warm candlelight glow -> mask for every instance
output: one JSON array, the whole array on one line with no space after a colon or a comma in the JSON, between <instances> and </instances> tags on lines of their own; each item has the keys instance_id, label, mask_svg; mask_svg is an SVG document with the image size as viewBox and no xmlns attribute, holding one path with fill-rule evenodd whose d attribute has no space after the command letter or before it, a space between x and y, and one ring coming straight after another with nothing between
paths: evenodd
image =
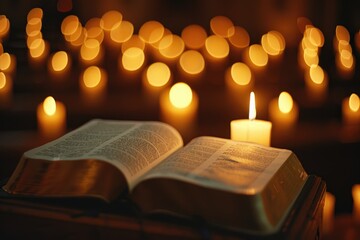
<instances>
[{"instance_id":1,"label":"warm candlelight glow","mask_svg":"<svg viewBox=\"0 0 360 240\"><path fill-rule=\"evenodd\" d=\"M146 76L148 81L151 86L157 87L161 87L165 85L169 82L171 76L171 72L169 68L166 64L159 62L155 62L149 66L146 72Z\"/></svg>"},{"instance_id":2,"label":"warm candlelight glow","mask_svg":"<svg viewBox=\"0 0 360 240\"><path fill-rule=\"evenodd\" d=\"M29 50L31 57L35 58L39 58L43 56L46 53L47 49L45 41L42 39L37 39L32 42L33 43L29 46Z\"/></svg>"},{"instance_id":3,"label":"warm candlelight glow","mask_svg":"<svg viewBox=\"0 0 360 240\"><path fill-rule=\"evenodd\" d=\"M182 30L181 36L184 42L186 47L190 49L199 49L203 47L205 43L206 37L207 39L207 34L205 30L202 26L193 24L186 27Z\"/></svg>"},{"instance_id":4,"label":"warm candlelight glow","mask_svg":"<svg viewBox=\"0 0 360 240\"><path fill-rule=\"evenodd\" d=\"M217 17L213 17L210 21L210 27L213 33L218 36L225 38L231 37L234 33L234 27L233 23L228 17L222 16L215 16Z\"/></svg>"},{"instance_id":5,"label":"warm candlelight glow","mask_svg":"<svg viewBox=\"0 0 360 240\"><path fill-rule=\"evenodd\" d=\"M215 35L212 35L207 38L205 42L205 47L208 54L212 57L216 59L222 59L227 57L229 53L229 45L227 41L223 38L219 36Z\"/></svg>"},{"instance_id":6,"label":"warm candlelight glow","mask_svg":"<svg viewBox=\"0 0 360 240\"><path fill-rule=\"evenodd\" d=\"M292 110L293 106L293 100L290 94L286 92L281 92L278 99L278 104L279 110L283 113L288 113Z\"/></svg>"},{"instance_id":7,"label":"warm candlelight glow","mask_svg":"<svg viewBox=\"0 0 360 240\"><path fill-rule=\"evenodd\" d=\"M10 76L5 74L5 73L0 71L0 108L6 108L10 106L12 95L12 84L13 86L12 80Z\"/></svg>"},{"instance_id":8,"label":"warm candlelight glow","mask_svg":"<svg viewBox=\"0 0 360 240\"><path fill-rule=\"evenodd\" d=\"M101 19L99 18L92 18L88 20L85 25L87 39L96 39L99 43L100 44L103 42L104 38L104 32L102 28L100 27L100 23Z\"/></svg>"},{"instance_id":9,"label":"warm candlelight glow","mask_svg":"<svg viewBox=\"0 0 360 240\"><path fill-rule=\"evenodd\" d=\"M163 36L165 31L164 27L160 22L154 21L149 21L145 23L144 23L139 30L139 37L146 43L152 44L159 41Z\"/></svg>"},{"instance_id":10,"label":"warm candlelight glow","mask_svg":"<svg viewBox=\"0 0 360 240\"><path fill-rule=\"evenodd\" d=\"M85 60L86 61L90 61L90 62L94 61L98 58L100 58L102 49L100 43L95 39L88 39L87 38L81 47L80 52L81 59Z\"/></svg>"},{"instance_id":11,"label":"warm candlelight glow","mask_svg":"<svg viewBox=\"0 0 360 240\"><path fill-rule=\"evenodd\" d=\"M0 15L0 41L3 38L8 35L10 28L10 22L8 18L4 15Z\"/></svg>"},{"instance_id":12,"label":"warm candlelight glow","mask_svg":"<svg viewBox=\"0 0 360 240\"><path fill-rule=\"evenodd\" d=\"M51 96L47 96L49 97L46 97L43 103L43 107L45 114L48 114L46 115L51 116L55 114L56 110L56 104L55 99Z\"/></svg>"},{"instance_id":13,"label":"warm candlelight glow","mask_svg":"<svg viewBox=\"0 0 360 240\"><path fill-rule=\"evenodd\" d=\"M353 217L356 223L356 224L360 224L360 184L356 184L352 186L352 190L353 204Z\"/></svg>"},{"instance_id":14,"label":"warm candlelight glow","mask_svg":"<svg viewBox=\"0 0 360 240\"><path fill-rule=\"evenodd\" d=\"M41 30L42 26L42 20L39 18L33 18L29 20L26 26L26 32L28 36L34 36L38 35Z\"/></svg>"},{"instance_id":15,"label":"warm candlelight glow","mask_svg":"<svg viewBox=\"0 0 360 240\"><path fill-rule=\"evenodd\" d=\"M7 84L6 75L2 72L0 72L0 90L5 88L6 84Z\"/></svg>"},{"instance_id":16,"label":"warm candlelight glow","mask_svg":"<svg viewBox=\"0 0 360 240\"><path fill-rule=\"evenodd\" d=\"M325 202L323 210L323 230L325 235L331 234L331 233L333 230L334 218L335 200L335 196L332 194L328 192L326 192L325 197Z\"/></svg>"},{"instance_id":17,"label":"warm candlelight glow","mask_svg":"<svg viewBox=\"0 0 360 240\"><path fill-rule=\"evenodd\" d=\"M252 78L252 74L250 69L246 64L239 62L232 64L230 71L231 77L231 78L236 84L244 86L249 84Z\"/></svg>"},{"instance_id":18,"label":"warm candlelight glow","mask_svg":"<svg viewBox=\"0 0 360 240\"><path fill-rule=\"evenodd\" d=\"M350 34L348 30L343 26L341 25L337 25L335 31L335 35L336 39L338 42L342 40L347 41L345 42L350 42Z\"/></svg>"},{"instance_id":19,"label":"warm candlelight glow","mask_svg":"<svg viewBox=\"0 0 360 240\"><path fill-rule=\"evenodd\" d=\"M51 59L51 63L52 69L56 72L64 71L67 67L69 63L69 59L68 54L64 51L59 51L54 54L53 55Z\"/></svg>"},{"instance_id":20,"label":"warm candlelight glow","mask_svg":"<svg viewBox=\"0 0 360 240\"><path fill-rule=\"evenodd\" d=\"M285 48L285 42L284 38L281 34L281 33L274 31L267 32L269 33L263 35L261 39L261 44L266 53L272 56L280 55L284 50Z\"/></svg>"},{"instance_id":21,"label":"warm candlelight glow","mask_svg":"<svg viewBox=\"0 0 360 240\"><path fill-rule=\"evenodd\" d=\"M89 88L93 88L97 86L98 86L99 82L100 84L101 78L101 71L98 67L94 66L90 66L84 71L83 76L84 85Z\"/></svg>"},{"instance_id":22,"label":"warm candlelight glow","mask_svg":"<svg viewBox=\"0 0 360 240\"><path fill-rule=\"evenodd\" d=\"M318 65L311 65L311 66L307 71L305 75L305 83L307 88L308 96L316 102L320 103L321 102L325 99L327 93L328 83L328 78L326 72Z\"/></svg>"},{"instance_id":23,"label":"warm candlelight glow","mask_svg":"<svg viewBox=\"0 0 360 240\"><path fill-rule=\"evenodd\" d=\"M102 29L106 31L110 31L115 28L119 26L122 21L123 16L122 15L121 13L115 10L111 10L103 14L101 18L100 25Z\"/></svg>"},{"instance_id":24,"label":"warm candlelight glow","mask_svg":"<svg viewBox=\"0 0 360 240\"><path fill-rule=\"evenodd\" d=\"M347 50L343 50L340 52L339 59L340 63L343 68L348 69L352 69L354 64L354 60L353 56L351 52Z\"/></svg>"},{"instance_id":25,"label":"warm candlelight glow","mask_svg":"<svg viewBox=\"0 0 360 240\"><path fill-rule=\"evenodd\" d=\"M137 35L132 35L129 40L123 43L122 42L121 48L121 52L123 53L128 49L132 47L135 47L140 49L144 51L145 49L145 42Z\"/></svg>"},{"instance_id":26,"label":"warm candlelight glow","mask_svg":"<svg viewBox=\"0 0 360 240\"><path fill-rule=\"evenodd\" d=\"M78 17L74 15L70 15L66 17L65 17L62 22L61 25L61 31L64 36L70 36L74 34L74 33L78 31L79 26L81 25Z\"/></svg>"},{"instance_id":27,"label":"warm candlelight glow","mask_svg":"<svg viewBox=\"0 0 360 240\"><path fill-rule=\"evenodd\" d=\"M7 72L11 72L13 67L12 58L10 54L6 52L5 52L0 55L0 71Z\"/></svg>"},{"instance_id":28,"label":"warm candlelight glow","mask_svg":"<svg viewBox=\"0 0 360 240\"><path fill-rule=\"evenodd\" d=\"M342 103L342 114L343 122L346 124L355 125L359 125L360 127L360 100L358 95L354 93L353 92L350 96L350 97L345 98Z\"/></svg>"},{"instance_id":29,"label":"warm candlelight glow","mask_svg":"<svg viewBox=\"0 0 360 240\"><path fill-rule=\"evenodd\" d=\"M250 60L255 66L259 67L263 67L267 65L268 61L268 56L266 52L264 50L261 45L257 44L254 44L250 46L248 52Z\"/></svg>"},{"instance_id":30,"label":"warm candlelight glow","mask_svg":"<svg viewBox=\"0 0 360 240\"><path fill-rule=\"evenodd\" d=\"M234 30L234 34L233 35L229 37L229 40L232 45L237 48L244 48L248 47L250 42L250 38L248 33L244 28L237 26L235 26L233 32Z\"/></svg>"},{"instance_id":31,"label":"warm candlelight glow","mask_svg":"<svg viewBox=\"0 0 360 240\"><path fill-rule=\"evenodd\" d=\"M315 84L322 84L324 80L324 72L322 68L318 65L312 65L309 70L310 78Z\"/></svg>"},{"instance_id":32,"label":"warm candlelight glow","mask_svg":"<svg viewBox=\"0 0 360 240\"><path fill-rule=\"evenodd\" d=\"M251 92L250 95L249 110L249 118L250 120L254 120L256 117L256 109L255 96L254 92Z\"/></svg>"},{"instance_id":33,"label":"warm candlelight glow","mask_svg":"<svg viewBox=\"0 0 360 240\"><path fill-rule=\"evenodd\" d=\"M43 10L40 8L32 8L28 13L27 15L27 19L28 23L31 19L35 18L42 19L43 17Z\"/></svg>"},{"instance_id":34,"label":"warm candlelight glow","mask_svg":"<svg viewBox=\"0 0 360 240\"><path fill-rule=\"evenodd\" d=\"M324 43L324 38L323 34L320 29L313 27L308 27L305 31L304 36L309 40L312 45L317 47L322 47Z\"/></svg>"},{"instance_id":35,"label":"warm candlelight glow","mask_svg":"<svg viewBox=\"0 0 360 240\"><path fill-rule=\"evenodd\" d=\"M181 82L179 82L172 86L169 93L169 97L171 104L177 108L181 108L180 109L188 107L191 103L192 102L193 94L191 89L190 86L185 83Z\"/></svg>"},{"instance_id":36,"label":"warm candlelight glow","mask_svg":"<svg viewBox=\"0 0 360 240\"><path fill-rule=\"evenodd\" d=\"M311 67L313 65L318 65L319 61L319 59L317 51L309 48L306 48L303 53L303 57L304 63L305 63L307 67Z\"/></svg>"},{"instance_id":37,"label":"warm candlelight glow","mask_svg":"<svg viewBox=\"0 0 360 240\"><path fill-rule=\"evenodd\" d=\"M107 76L106 71L96 66L91 66L87 68L86 68L80 77L79 85L82 98L85 104L90 107L99 106L102 102L105 96L105 94L107 83Z\"/></svg>"},{"instance_id":38,"label":"warm candlelight glow","mask_svg":"<svg viewBox=\"0 0 360 240\"><path fill-rule=\"evenodd\" d=\"M129 40L133 34L134 30L134 27L132 23L128 21L122 21L119 25L113 28L110 33L110 37L113 42L117 43L121 43L125 42Z\"/></svg>"},{"instance_id":39,"label":"warm candlelight glow","mask_svg":"<svg viewBox=\"0 0 360 240\"><path fill-rule=\"evenodd\" d=\"M180 37L176 35L168 35L164 37L163 37L159 44L159 53L164 57L168 59L175 59L179 57L183 52L185 48L185 45L181 37Z\"/></svg>"},{"instance_id":40,"label":"warm candlelight glow","mask_svg":"<svg viewBox=\"0 0 360 240\"><path fill-rule=\"evenodd\" d=\"M185 51L181 56L179 62L181 69L188 74L195 75L200 73L204 70L205 66L205 61L203 57L198 51L192 50L187 50L189 51Z\"/></svg>"},{"instance_id":41,"label":"warm candlelight glow","mask_svg":"<svg viewBox=\"0 0 360 240\"><path fill-rule=\"evenodd\" d=\"M37 110L37 115L38 129L42 136L46 138L51 139L61 136L65 132L66 128L66 110L64 104L55 100L52 96L48 96L43 102L38 105Z\"/></svg>"},{"instance_id":42,"label":"warm candlelight glow","mask_svg":"<svg viewBox=\"0 0 360 240\"><path fill-rule=\"evenodd\" d=\"M139 48L133 47L131 47L124 52L121 59L121 63L124 69L130 71L135 71L142 67L142 66L144 63L145 59L145 55L143 50Z\"/></svg>"},{"instance_id":43,"label":"warm candlelight glow","mask_svg":"<svg viewBox=\"0 0 360 240\"><path fill-rule=\"evenodd\" d=\"M176 128L184 137L192 136L195 129L194 128L196 125L197 120L198 104L198 97L196 93L192 91L190 87L186 83L180 82L172 86L170 90L166 90L161 94L159 99L160 109L160 116L161 120L170 124Z\"/></svg>"},{"instance_id":44,"label":"warm candlelight glow","mask_svg":"<svg viewBox=\"0 0 360 240\"><path fill-rule=\"evenodd\" d=\"M359 111L360 103L360 102L359 98L357 94L353 93L349 98L349 107L351 111L355 112Z\"/></svg>"},{"instance_id":45,"label":"warm candlelight glow","mask_svg":"<svg viewBox=\"0 0 360 240\"><path fill-rule=\"evenodd\" d=\"M283 136L290 135L292 134L290 130L294 126L297 121L299 112L297 104L293 100L292 96L287 92L284 91L280 93L279 97L274 99L270 101L269 106L269 117L271 121L274 125L274 130L276 135Z\"/></svg>"}]
</instances>

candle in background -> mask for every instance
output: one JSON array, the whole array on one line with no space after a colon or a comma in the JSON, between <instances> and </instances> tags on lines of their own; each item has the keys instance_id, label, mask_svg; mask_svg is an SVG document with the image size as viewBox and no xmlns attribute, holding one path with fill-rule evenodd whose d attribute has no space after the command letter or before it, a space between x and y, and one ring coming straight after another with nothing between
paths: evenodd
<instances>
[{"instance_id":1,"label":"candle in background","mask_svg":"<svg viewBox=\"0 0 360 240\"><path fill-rule=\"evenodd\" d=\"M67 75L70 69L71 63L70 58L66 52L64 51L58 51L51 56L48 63L48 69L51 75L55 78L62 78Z\"/></svg>"},{"instance_id":2,"label":"candle in background","mask_svg":"<svg viewBox=\"0 0 360 240\"><path fill-rule=\"evenodd\" d=\"M205 68L205 61L202 55L202 54L197 51L193 50L188 50L184 52L183 52L180 57L178 67L184 78L188 78L192 80L195 79L193 80L200 78Z\"/></svg>"},{"instance_id":3,"label":"candle in background","mask_svg":"<svg viewBox=\"0 0 360 240\"><path fill-rule=\"evenodd\" d=\"M268 55L264 50L262 46L258 44L254 44L250 46L249 46L246 52L245 56L245 60L248 66L252 67L252 69L256 71L260 71L265 69L268 63Z\"/></svg>"},{"instance_id":4,"label":"candle in background","mask_svg":"<svg viewBox=\"0 0 360 240\"><path fill-rule=\"evenodd\" d=\"M269 118L270 120L273 124L275 129L278 127L280 131L284 131L284 133L285 133L291 129L296 123L298 118L298 108L297 104L293 101L292 96L287 92L281 92L278 98L272 99L269 105Z\"/></svg>"},{"instance_id":5,"label":"candle in background","mask_svg":"<svg viewBox=\"0 0 360 240\"><path fill-rule=\"evenodd\" d=\"M325 197L325 202L323 210L323 231L324 235L328 235L332 233L333 229L334 221L334 214L335 200L335 196L332 194L328 192L326 192Z\"/></svg>"},{"instance_id":6,"label":"candle in background","mask_svg":"<svg viewBox=\"0 0 360 240\"><path fill-rule=\"evenodd\" d=\"M11 74L13 73L16 67L16 59L15 55L10 54L6 52L2 52L4 53L0 54L0 71L5 72L3 73Z\"/></svg>"},{"instance_id":7,"label":"candle in background","mask_svg":"<svg viewBox=\"0 0 360 240\"><path fill-rule=\"evenodd\" d=\"M0 42L2 42L1 39L5 39L8 35L10 30L10 22L8 18L7 19L6 15L0 15Z\"/></svg>"},{"instance_id":8,"label":"candle in background","mask_svg":"<svg viewBox=\"0 0 360 240\"><path fill-rule=\"evenodd\" d=\"M328 78L326 72L318 65L311 65L311 66L308 70L305 75L305 83L308 96L314 103L320 103L324 101L327 95L328 85Z\"/></svg>"},{"instance_id":9,"label":"candle in background","mask_svg":"<svg viewBox=\"0 0 360 240\"><path fill-rule=\"evenodd\" d=\"M163 121L168 123L172 125L187 139L193 137L193 131L196 124L197 119L198 103L198 96L186 83L180 82L173 85L170 89L163 92L160 97L160 116Z\"/></svg>"},{"instance_id":10,"label":"candle in background","mask_svg":"<svg viewBox=\"0 0 360 240\"><path fill-rule=\"evenodd\" d=\"M47 56L48 56L49 50L49 44L41 38L36 38L38 39L34 39L30 44L29 49L29 62L33 67L38 68L44 66L45 61Z\"/></svg>"},{"instance_id":11,"label":"candle in background","mask_svg":"<svg viewBox=\"0 0 360 240\"><path fill-rule=\"evenodd\" d=\"M66 132L66 110L64 105L62 102L56 101L53 97L49 96L43 102L38 105L37 110L37 115L38 129L41 135L47 139L53 139L59 137Z\"/></svg>"},{"instance_id":12,"label":"candle in background","mask_svg":"<svg viewBox=\"0 0 360 240\"><path fill-rule=\"evenodd\" d=\"M210 69L213 68L222 68L225 64L227 60L230 51L230 47L226 39L217 35L212 35L208 37L207 37L205 41L204 50L204 55L207 61L210 65Z\"/></svg>"},{"instance_id":13,"label":"candle in background","mask_svg":"<svg viewBox=\"0 0 360 240\"><path fill-rule=\"evenodd\" d=\"M148 101L158 104L160 93L171 84L172 79L171 71L169 67L164 63L160 62L156 62L148 66L145 72L144 72L142 81L143 83L143 88Z\"/></svg>"},{"instance_id":14,"label":"candle in background","mask_svg":"<svg viewBox=\"0 0 360 240\"><path fill-rule=\"evenodd\" d=\"M10 76L2 72L0 72L0 108L6 108L10 106L11 99L12 95L12 80Z\"/></svg>"},{"instance_id":15,"label":"candle in background","mask_svg":"<svg viewBox=\"0 0 360 240\"><path fill-rule=\"evenodd\" d=\"M270 31L262 36L261 40L261 44L264 50L269 56L271 59L275 60L279 60L283 54L282 53L284 52L285 48L285 40L281 33L276 31Z\"/></svg>"},{"instance_id":16,"label":"candle in background","mask_svg":"<svg viewBox=\"0 0 360 240\"><path fill-rule=\"evenodd\" d=\"M103 49L101 45L97 39L89 39L85 40L80 49L80 59L83 64L88 65L98 64L102 59L103 57Z\"/></svg>"},{"instance_id":17,"label":"candle in background","mask_svg":"<svg viewBox=\"0 0 360 240\"><path fill-rule=\"evenodd\" d=\"M239 141L245 141L258 143L266 146L270 146L271 133L272 123L268 121L260 120L256 120L256 115L255 96L252 91L250 95L249 114L249 119L243 119L235 120L231 121L230 125L231 139Z\"/></svg>"},{"instance_id":18,"label":"candle in background","mask_svg":"<svg viewBox=\"0 0 360 240\"><path fill-rule=\"evenodd\" d=\"M344 124L349 125L356 125L356 124L360 126L360 100L358 95L354 93L353 92L350 96L350 97L345 98L342 103L342 117Z\"/></svg>"},{"instance_id":19,"label":"candle in background","mask_svg":"<svg viewBox=\"0 0 360 240\"><path fill-rule=\"evenodd\" d=\"M125 70L125 72L131 73L138 72L143 65L144 65L145 59L145 55L143 50L139 48L135 47L132 47L127 49L119 59L119 63L120 67L121 70Z\"/></svg>"},{"instance_id":20,"label":"candle in background","mask_svg":"<svg viewBox=\"0 0 360 240\"><path fill-rule=\"evenodd\" d=\"M186 48L190 49L199 50L204 46L206 38L207 38L207 33L203 27L199 25L191 24L184 28L181 33L181 37L183 40L186 47Z\"/></svg>"},{"instance_id":21,"label":"candle in background","mask_svg":"<svg viewBox=\"0 0 360 240\"><path fill-rule=\"evenodd\" d=\"M102 103L104 99L106 90L107 82L107 77L106 72L102 69L96 66L91 66L87 68L86 68L82 75L81 75L79 83L80 83L80 89L82 98L86 105L93 106L97 106Z\"/></svg>"},{"instance_id":22,"label":"candle in background","mask_svg":"<svg viewBox=\"0 0 360 240\"><path fill-rule=\"evenodd\" d=\"M353 206L353 216L354 220L358 226L359 224L360 226L360 184L355 184L352 188Z\"/></svg>"}]
</instances>

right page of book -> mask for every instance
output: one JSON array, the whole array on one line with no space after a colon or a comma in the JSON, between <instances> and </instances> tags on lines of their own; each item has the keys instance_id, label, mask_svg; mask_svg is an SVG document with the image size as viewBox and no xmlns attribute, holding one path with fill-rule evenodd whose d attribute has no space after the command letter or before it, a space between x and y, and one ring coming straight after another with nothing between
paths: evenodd
<instances>
[{"instance_id":1,"label":"right page of book","mask_svg":"<svg viewBox=\"0 0 360 240\"><path fill-rule=\"evenodd\" d=\"M199 137L194 139L183 148L179 150L144 176L146 178L169 177L212 188L247 194L256 194L264 188L274 174L290 156L292 152L288 150L269 147L256 144L235 141L213 137ZM298 171L300 178L305 178L307 175L303 169L299 167Z\"/></svg>"}]
</instances>

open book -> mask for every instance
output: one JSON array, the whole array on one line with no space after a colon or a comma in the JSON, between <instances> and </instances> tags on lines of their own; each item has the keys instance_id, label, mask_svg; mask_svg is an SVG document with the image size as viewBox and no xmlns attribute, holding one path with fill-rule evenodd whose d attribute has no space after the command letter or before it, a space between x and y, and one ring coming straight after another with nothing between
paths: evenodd
<instances>
[{"instance_id":1,"label":"open book","mask_svg":"<svg viewBox=\"0 0 360 240\"><path fill-rule=\"evenodd\" d=\"M260 145L213 137L199 137L194 139L185 146L180 135L173 127L161 122L149 122L102 120L93 120L58 139L24 153L14 172L3 189L12 194L51 197L97 197L109 202L125 191L144 212L164 211L186 216L201 216L210 223L240 230L246 232L260 234L271 234L278 230L303 187L308 177L296 156L289 150L266 147Z\"/></svg>"}]
</instances>

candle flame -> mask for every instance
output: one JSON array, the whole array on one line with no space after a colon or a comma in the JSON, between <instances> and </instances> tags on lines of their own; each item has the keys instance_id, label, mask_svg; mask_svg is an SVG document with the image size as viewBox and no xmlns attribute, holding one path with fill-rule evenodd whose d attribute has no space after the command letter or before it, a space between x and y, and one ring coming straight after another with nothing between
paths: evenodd
<instances>
[{"instance_id":1,"label":"candle flame","mask_svg":"<svg viewBox=\"0 0 360 240\"><path fill-rule=\"evenodd\" d=\"M359 110L360 106L360 100L357 94L353 93L349 98L349 107L351 111L356 112Z\"/></svg>"},{"instance_id":2,"label":"candle flame","mask_svg":"<svg viewBox=\"0 0 360 240\"><path fill-rule=\"evenodd\" d=\"M56 103L55 99L51 96L46 97L43 103L43 108L46 115L51 116L55 114L56 110Z\"/></svg>"},{"instance_id":3,"label":"candle flame","mask_svg":"<svg viewBox=\"0 0 360 240\"><path fill-rule=\"evenodd\" d=\"M251 92L250 95L249 113L249 118L250 120L254 120L256 117L256 109L255 96L254 92Z\"/></svg>"}]
</instances>

